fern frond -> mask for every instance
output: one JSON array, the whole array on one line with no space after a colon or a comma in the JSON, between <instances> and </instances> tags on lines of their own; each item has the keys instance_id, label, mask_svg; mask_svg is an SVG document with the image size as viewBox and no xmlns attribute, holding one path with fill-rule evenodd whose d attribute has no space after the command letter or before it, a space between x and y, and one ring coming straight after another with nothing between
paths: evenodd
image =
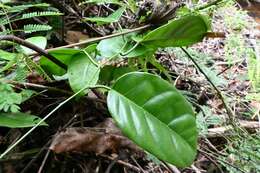
<instances>
[{"instance_id":1,"label":"fern frond","mask_svg":"<svg viewBox=\"0 0 260 173\"><path fill-rule=\"evenodd\" d=\"M58 16L63 15L63 14L59 12L49 11L43 11L41 12L35 12L27 13L23 14L21 18L19 20L25 19L29 19L35 17L50 16Z\"/></svg>"},{"instance_id":2,"label":"fern frond","mask_svg":"<svg viewBox=\"0 0 260 173\"><path fill-rule=\"evenodd\" d=\"M9 19L9 20L5 17L0 18L0 25L5 25L9 23L9 22L13 22L25 19L30 19L35 17L50 16L58 16L63 15L63 14L59 12L49 11L43 11L41 12L34 12L26 13L21 16L14 19Z\"/></svg>"},{"instance_id":3,"label":"fern frond","mask_svg":"<svg viewBox=\"0 0 260 173\"><path fill-rule=\"evenodd\" d=\"M23 29L25 33L31 33L41 31L47 31L52 29L52 27L48 25L34 24L27 24L29 25L24 25Z\"/></svg>"},{"instance_id":4,"label":"fern frond","mask_svg":"<svg viewBox=\"0 0 260 173\"><path fill-rule=\"evenodd\" d=\"M27 66L29 70L30 68L31 72L33 69L37 71L36 72L40 75L45 79L48 81L52 81L48 74L43 70L41 66L36 63L29 57L25 57L25 63Z\"/></svg>"},{"instance_id":5,"label":"fern frond","mask_svg":"<svg viewBox=\"0 0 260 173\"><path fill-rule=\"evenodd\" d=\"M5 25L9 23L9 19L8 21L7 17L4 17L0 18L0 25Z\"/></svg>"},{"instance_id":6,"label":"fern frond","mask_svg":"<svg viewBox=\"0 0 260 173\"><path fill-rule=\"evenodd\" d=\"M18 66L15 71L15 75L14 80L17 81L21 82L25 82L27 76L29 72L29 70L27 66L23 64L18 64Z\"/></svg>"},{"instance_id":7,"label":"fern frond","mask_svg":"<svg viewBox=\"0 0 260 173\"><path fill-rule=\"evenodd\" d=\"M9 7L11 6L4 6L5 10L6 11L0 10L0 15L5 15L6 13L10 13L21 12L29 8L38 7L49 7L50 5L46 3L37 3L39 4L34 4L20 5Z\"/></svg>"}]
</instances>

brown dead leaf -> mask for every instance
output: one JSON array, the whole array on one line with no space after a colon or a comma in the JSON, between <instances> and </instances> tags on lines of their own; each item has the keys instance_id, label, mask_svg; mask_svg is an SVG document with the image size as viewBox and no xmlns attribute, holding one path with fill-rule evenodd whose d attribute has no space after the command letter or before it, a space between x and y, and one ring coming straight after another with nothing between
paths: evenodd
<instances>
[{"instance_id":1,"label":"brown dead leaf","mask_svg":"<svg viewBox=\"0 0 260 173\"><path fill-rule=\"evenodd\" d=\"M88 39L89 37L90 36L86 35L79 31L67 31L66 35L66 39L65 39L67 43L71 44L80 42L81 41Z\"/></svg>"},{"instance_id":2,"label":"brown dead leaf","mask_svg":"<svg viewBox=\"0 0 260 173\"><path fill-rule=\"evenodd\" d=\"M131 150L135 152L141 152L140 148L135 145L134 143L124 136L122 134L120 129L116 127L112 119L109 118L95 127L91 128L86 127L82 128L74 127L76 128L67 128L63 131L60 132L55 135L49 150L53 150L55 153L72 152L93 152L98 155L103 153L107 151L111 151L116 152L123 148Z\"/></svg>"}]
</instances>

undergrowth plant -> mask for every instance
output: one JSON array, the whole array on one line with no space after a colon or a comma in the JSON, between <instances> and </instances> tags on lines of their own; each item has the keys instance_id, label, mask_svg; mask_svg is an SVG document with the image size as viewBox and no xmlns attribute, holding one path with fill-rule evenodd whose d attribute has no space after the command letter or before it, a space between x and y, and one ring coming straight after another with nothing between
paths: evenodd
<instances>
[{"instance_id":1,"label":"undergrowth plant","mask_svg":"<svg viewBox=\"0 0 260 173\"><path fill-rule=\"evenodd\" d=\"M21 124L25 123L27 127L33 126L39 121L35 121L36 116L28 114L19 113L20 109L19 105L36 93L28 89L14 88L13 82L25 82L28 74L35 72L45 77L45 79L50 80L41 67L30 58L27 55L34 52L29 49L18 44L14 44L9 41L1 42L0 47L0 75L1 79L0 84L0 93L1 97L0 101L1 121L2 121L1 126L14 127L26 127ZM35 37L29 35L36 32L48 31L53 28L47 24L37 24L34 19L41 17L48 17L61 15L62 14L53 8L49 10L50 5L46 3L29 3L25 4L13 3L9 1L0 1L0 37L4 37L9 34L14 34L14 35L23 33L31 38L26 39L28 42L35 43L44 50L47 43L46 37ZM4 51L4 49L12 45L16 48L11 52ZM24 25L20 25L21 21L27 21ZM29 23L28 21L34 21L33 23Z\"/></svg>"},{"instance_id":2,"label":"undergrowth plant","mask_svg":"<svg viewBox=\"0 0 260 173\"><path fill-rule=\"evenodd\" d=\"M0 1L0 24L1 28L0 35L14 34L18 32L23 32L29 34L35 32L44 31L48 31L52 29L51 25L46 24L42 24L43 22L38 24L34 21L34 23L23 24L25 25L21 26L23 27L14 25L12 24L15 23L19 22L23 20L33 20L38 17L57 16L59 16L63 14L56 10L48 10L49 4L45 3L32 4L28 3L29 4L14 5L6 3L1 3Z\"/></svg>"},{"instance_id":3,"label":"undergrowth plant","mask_svg":"<svg viewBox=\"0 0 260 173\"><path fill-rule=\"evenodd\" d=\"M87 95L93 88L107 90L107 103L108 109L111 115L124 134L142 148L158 158L162 160L180 167L185 167L191 165L197 154L197 142L198 134L195 115L194 111L191 105L181 93L171 84L171 78L166 70L157 60L154 55L156 51L160 48L189 46L198 42L202 41L211 29L210 24L210 19L198 11L200 10L185 10L161 26L147 25L146 30L131 32L131 30L127 33L111 37L89 45L85 48L79 49L73 49L65 48L49 51L47 55L42 51L46 45L46 38L42 37L35 37L27 39L22 43L29 43L37 46L41 48L38 53L42 55L39 64L29 61L34 64L33 70L37 69L40 74L50 81L60 78L67 80L72 90L75 94L61 104L42 119L30 125L35 126L30 130L14 144L0 156L2 158L37 127L40 125L47 125L43 122L59 108L74 97L80 98ZM126 10L135 10L132 0L125 6L122 1L102 1L92 0L84 3L112 3L119 8L107 17L93 17L85 18L84 21L90 21L101 25L112 22L116 22L122 17ZM47 11L43 12L35 12L25 13L18 17L10 18L7 13L15 13L18 7L24 11L32 6L19 6L12 7L2 4L2 8L3 20L0 21L3 25L7 25L13 22L34 17L54 15L60 15L60 13ZM13 65L17 63L14 59L20 56L24 57L28 60L34 52L26 47L18 46L16 53L10 53L3 51L2 55L6 54L10 58L5 58L6 63L5 70L12 70ZM123 66L114 66L112 62L125 60L130 64ZM28 26L24 28L24 31L35 31L38 29L32 25L32 29ZM147 68L147 64L152 64L158 71L151 71ZM17 102L11 102L18 111L19 98ZM165 74L167 81L158 76L159 73ZM4 27L5 32L13 31L11 25L8 29ZM3 75L2 82L8 81L8 77ZM38 4L38 6L45 7L47 4ZM2 36L0 39L4 40L7 37ZM13 38L14 41L18 39Z\"/></svg>"}]
</instances>

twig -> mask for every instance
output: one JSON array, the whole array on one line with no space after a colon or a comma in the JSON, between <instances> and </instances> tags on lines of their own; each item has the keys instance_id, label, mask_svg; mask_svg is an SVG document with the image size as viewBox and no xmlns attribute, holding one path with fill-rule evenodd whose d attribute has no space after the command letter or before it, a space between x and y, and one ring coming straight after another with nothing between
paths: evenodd
<instances>
[{"instance_id":1,"label":"twig","mask_svg":"<svg viewBox=\"0 0 260 173\"><path fill-rule=\"evenodd\" d=\"M228 131L232 130L234 128L230 125L228 126L213 128L208 129L208 134L205 136L208 138L212 138L222 136ZM260 128L259 123L260 122L254 121L245 121L240 120L239 123L240 126L246 129L255 129Z\"/></svg>"},{"instance_id":2,"label":"twig","mask_svg":"<svg viewBox=\"0 0 260 173\"><path fill-rule=\"evenodd\" d=\"M105 172L106 173L110 173L110 172L113 167L117 162L119 160L119 156L117 157L113 160L112 161L107 168Z\"/></svg>"},{"instance_id":3,"label":"twig","mask_svg":"<svg viewBox=\"0 0 260 173\"><path fill-rule=\"evenodd\" d=\"M23 169L21 172L21 173L25 173L28 172L32 165L38 158L46 149L47 147L51 142L50 139L41 149L33 158Z\"/></svg>"},{"instance_id":4,"label":"twig","mask_svg":"<svg viewBox=\"0 0 260 173\"><path fill-rule=\"evenodd\" d=\"M206 152L204 153L202 152L205 152L199 149L199 152L210 161L219 169L220 173L224 173L222 169L219 165L220 164L217 164L215 160L214 160L209 156L208 156Z\"/></svg>"},{"instance_id":5,"label":"twig","mask_svg":"<svg viewBox=\"0 0 260 173\"><path fill-rule=\"evenodd\" d=\"M57 65L66 70L67 68L67 67L64 63L57 59L53 56L49 54L46 50L42 49L39 47L27 41L13 35L7 35L3 36L0 36L0 41L2 40L11 41L24 46L33 50L39 54L44 56Z\"/></svg>"},{"instance_id":6,"label":"twig","mask_svg":"<svg viewBox=\"0 0 260 173\"><path fill-rule=\"evenodd\" d=\"M87 40L77 43L75 43L67 45L54 48L48 49L45 51L50 51L59 49L64 48L69 48L82 45L93 43L103 40L108 39L119 36L124 35L135 32L147 29L151 27L151 26L152 25L149 24L136 28L122 32L117 33L113 34L100 37L87 39Z\"/></svg>"},{"instance_id":7,"label":"twig","mask_svg":"<svg viewBox=\"0 0 260 173\"><path fill-rule=\"evenodd\" d=\"M41 149L26 166L22 171L21 173L24 173L28 172L28 171L32 165L45 150L49 150L47 152L51 151L50 150L45 148L49 148L46 146L49 146L51 144L51 140L49 140ZM76 118L77 118L77 114L71 118L61 129L63 129L69 126L70 123Z\"/></svg>"},{"instance_id":8,"label":"twig","mask_svg":"<svg viewBox=\"0 0 260 173\"><path fill-rule=\"evenodd\" d=\"M130 156L130 157L135 163L139 168L140 169L142 173L148 173L144 170L143 169L141 166L136 160L133 156Z\"/></svg>"},{"instance_id":9,"label":"twig","mask_svg":"<svg viewBox=\"0 0 260 173\"><path fill-rule=\"evenodd\" d=\"M117 163L122 165L135 171L140 172L142 171L137 167L129 163L125 162L121 160L117 160ZM112 157L107 155L101 154L100 156L102 157L113 161L115 159Z\"/></svg>"},{"instance_id":10,"label":"twig","mask_svg":"<svg viewBox=\"0 0 260 173\"><path fill-rule=\"evenodd\" d=\"M74 93L66 90L65 90L53 87L43 85L31 83L25 82L19 82L11 80L3 80L3 82L15 85L25 86L23 87L27 88L30 87L28 88L44 89L51 91L59 92L67 95L71 95Z\"/></svg>"},{"instance_id":11,"label":"twig","mask_svg":"<svg viewBox=\"0 0 260 173\"><path fill-rule=\"evenodd\" d=\"M226 164L236 169L241 172L246 173L246 172L238 167L237 167L230 163L222 159L218 158L217 157L217 156L212 155L200 149L198 149L199 152L207 158L212 161L213 160L209 157L215 157L217 162Z\"/></svg>"},{"instance_id":12,"label":"twig","mask_svg":"<svg viewBox=\"0 0 260 173\"><path fill-rule=\"evenodd\" d=\"M172 173L182 173L174 166L170 165L164 161L162 160L160 160L167 169Z\"/></svg>"},{"instance_id":13,"label":"twig","mask_svg":"<svg viewBox=\"0 0 260 173\"><path fill-rule=\"evenodd\" d=\"M191 167L195 172L196 173L203 173L193 164L192 163Z\"/></svg>"},{"instance_id":14,"label":"twig","mask_svg":"<svg viewBox=\"0 0 260 173\"><path fill-rule=\"evenodd\" d=\"M48 157L50 153L50 150L48 150L44 158L40 167L38 171L38 173L41 173L43 169Z\"/></svg>"}]
</instances>

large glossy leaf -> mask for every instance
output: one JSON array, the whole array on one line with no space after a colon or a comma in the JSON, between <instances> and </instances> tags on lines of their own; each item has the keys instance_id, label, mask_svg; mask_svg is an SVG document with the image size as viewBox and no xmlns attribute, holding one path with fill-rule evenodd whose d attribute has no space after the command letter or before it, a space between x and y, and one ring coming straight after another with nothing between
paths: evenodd
<instances>
[{"instance_id":1,"label":"large glossy leaf","mask_svg":"<svg viewBox=\"0 0 260 173\"><path fill-rule=\"evenodd\" d=\"M198 15L188 15L190 16L185 16L179 19L170 21L169 23L158 28L150 32L145 36L141 42L143 44L148 47L156 48L161 47L172 47L187 46L193 44L202 40L209 28L208 22L205 17Z\"/></svg>"},{"instance_id":2,"label":"large glossy leaf","mask_svg":"<svg viewBox=\"0 0 260 173\"><path fill-rule=\"evenodd\" d=\"M40 60L40 64L41 66L48 74L53 75L61 76L65 74L66 72L66 70L60 67L45 57L42 56ZM55 50L48 52L52 55L57 59L64 63L64 64L68 65L71 59L75 54L80 52L82 50L74 49L57 49L59 50Z\"/></svg>"},{"instance_id":3,"label":"large glossy leaf","mask_svg":"<svg viewBox=\"0 0 260 173\"><path fill-rule=\"evenodd\" d=\"M68 74L69 82L71 87L74 92L77 92L83 88L88 86L92 86L96 84L98 80L100 71L100 69L97 65L92 62L89 56L89 55L86 54L86 52L81 52L79 53L74 55L70 62L68 66ZM89 90L86 90L86 92L81 94L82 95L86 94L87 92Z\"/></svg>"},{"instance_id":4,"label":"large glossy leaf","mask_svg":"<svg viewBox=\"0 0 260 173\"><path fill-rule=\"evenodd\" d=\"M39 117L32 115L24 113L0 113L0 126L4 127L15 128L22 128L35 126L41 119ZM41 126L47 126L47 124L46 123L42 123Z\"/></svg>"},{"instance_id":5,"label":"large glossy leaf","mask_svg":"<svg viewBox=\"0 0 260 173\"><path fill-rule=\"evenodd\" d=\"M193 161L196 155L197 137L196 124L195 119L191 105L186 100L171 84L152 74L137 72L133 72L125 75L118 79L114 86L109 92L107 100L109 111L125 135L132 139L137 144L160 159L166 161L179 167L185 167L190 165Z\"/></svg>"}]
</instances>

